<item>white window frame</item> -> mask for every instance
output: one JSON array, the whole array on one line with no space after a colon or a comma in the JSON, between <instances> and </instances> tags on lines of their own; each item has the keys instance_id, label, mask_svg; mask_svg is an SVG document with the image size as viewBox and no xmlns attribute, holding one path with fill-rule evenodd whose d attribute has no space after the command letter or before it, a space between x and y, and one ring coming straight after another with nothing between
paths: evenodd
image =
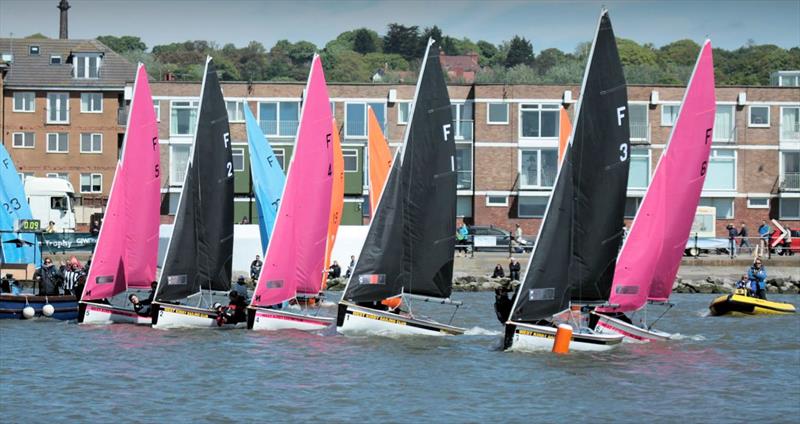
<instances>
[{"instance_id":1,"label":"white window frame","mask_svg":"<svg viewBox=\"0 0 800 424\"><path fill-rule=\"evenodd\" d=\"M170 127L169 125L170 136L187 137L193 136L196 131L197 127L197 118L199 115L199 100L171 100L170 103ZM194 128L187 134L178 133L173 131L173 124L177 130L177 124L172 123L174 119L173 115L173 111L177 109L188 109L186 110L196 109L196 113L195 122L193 125L190 122L190 127ZM180 105L176 107L176 104L180 104ZM188 103L188 106L184 105Z\"/></svg>"},{"instance_id":2,"label":"white window frame","mask_svg":"<svg viewBox=\"0 0 800 424\"><path fill-rule=\"evenodd\" d=\"M81 93L80 104L80 113L94 113L99 114L103 113L103 94L98 92L85 92ZM95 97L99 97L99 110L95 110L90 107L95 103L91 100ZM86 109L84 107L84 99L86 98L90 99L86 102L90 108Z\"/></svg>"},{"instance_id":3,"label":"white window frame","mask_svg":"<svg viewBox=\"0 0 800 424\"><path fill-rule=\"evenodd\" d=\"M784 113L783 113L785 109L796 109L800 110L800 105L795 105L793 106L783 106L780 108L779 127L779 141L781 142L800 143L800 130L798 133L798 138L784 138L783 125L783 117ZM798 121L798 125L800 126L800 121Z\"/></svg>"},{"instance_id":4,"label":"white window frame","mask_svg":"<svg viewBox=\"0 0 800 424\"><path fill-rule=\"evenodd\" d=\"M486 108L487 125L508 125L510 121L510 107L509 103L501 102L488 102ZM505 106L506 117L505 121L492 121L490 117L491 116L490 112L492 105L497 106Z\"/></svg>"},{"instance_id":5,"label":"white window frame","mask_svg":"<svg viewBox=\"0 0 800 424\"><path fill-rule=\"evenodd\" d=\"M63 60L62 56L58 55L50 55L49 62L50 65L59 65L63 64ZM52 60L57 59L57 63L52 62L54 61Z\"/></svg>"},{"instance_id":6,"label":"white window frame","mask_svg":"<svg viewBox=\"0 0 800 424\"><path fill-rule=\"evenodd\" d=\"M715 219L725 219L727 220L736 219L736 209L735 211L736 206L735 197L731 196L701 196L700 202L699 206L706 206L702 204L703 199L721 199L730 200L731 204L731 212L730 216L726 217L717 217L716 212L715 213Z\"/></svg>"},{"instance_id":7,"label":"white window frame","mask_svg":"<svg viewBox=\"0 0 800 424\"><path fill-rule=\"evenodd\" d=\"M35 92L29 91L16 91L13 93L12 106L12 111L22 113L34 113L36 108L36 99ZM16 104L17 106L17 95L23 95L30 96L30 101L27 103L30 105L30 109L17 109ZM23 100L23 104L25 103Z\"/></svg>"},{"instance_id":8,"label":"white window frame","mask_svg":"<svg viewBox=\"0 0 800 424\"><path fill-rule=\"evenodd\" d=\"M629 129L631 133L630 140L632 142L636 141L639 142L650 142L650 118L649 103L640 101L629 101L627 107L628 107L627 114L628 112ZM633 137L633 129L629 127L634 123L630 118L632 114L631 111L633 105L638 107L643 106L645 111L645 120L644 124L645 130L645 137Z\"/></svg>"},{"instance_id":9,"label":"white window frame","mask_svg":"<svg viewBox=\"0 0 800 424\"><path fill-rule=\"evenodd\" d=\"M520 103L518 106L518 136L520 140L558 140L560 133L560 124L559 117L561 105L558 103L541 102L539 103ZM523 136L523 111L534 111L540 113L539 124L539 136ZM544 111L553 111L557 113L556 126L556 134L553 136L541 136L541 122L542 124L541 113ZM546 109L545 106L549 106Z\"/></svg>"},{"instance_id":10,"label":"white window frame","mask_svg":"<svg viewBox=\"0 0 800 424\"><path fill-rule=\"evenodd\" d=\"M485 205L488 207L509 207L509 196L504 194L495 194L487 193L485 197ZM497 198L502 198L505 200L502 202L492 202L491 199L492 197Z\"/></svg>"},{"instance_id":11,"label":"white window frame","mask_svg":"<svg viewBox=\"0 0 800 424\"><path fill-rule=\"evenodd\" d=\"M262 117L261 116L261 104L274 104L276 109L276 118L275 133L270 133L264 132L266 137L277 138L287 138L292 139L296 138L299 128L299 121L302 117L302 102L287 99L285 100L273 100L259 101L257 104L257 114L256 118L261 128ZM281 103L296 103L298 106L298 110L297 125L293 134L289 135L281 135L281 124L282 120L281 115Z\"/></svg>"},{"instance_id":12,"label":"white window frame","mask_svg":"<svg viewBox=\"0 0 800 424\"><path fill-rule=\"evenodd\" d=\"M469 104L474 115L474 103L468 99L467 101L457 102L451 102L451 117L452 115L452 109L455 108L456 112L456 117L452 119L454 127L454 140L457 142L462 141L471 142L474 138L474 128L473 117L471 116L464 118L464 111L467 105ZM470 127L470 138L465 137L462 131L462 126L466 122Z\"/></svg>"},{"instance_id":13,"label":"white window frame","mask_svg":"<svg viewBox=\"0 0 800 424\"><path fill-rule=\"evenodd\" d=\"M630 186L630 180L627 188L630 190L646 190L649 186L651 182L652 178L652 152L650 148L639 145L640 146L632 146L630 149L631 154L630 155L631 158L635 157L640 159L644 159L644 154L638 154L642 151L646 151L647 163L647 180L645 186ZM638 152L634 155L634 151Z\"/></svg>"},{"instance_id":14,"label":"white window frame","mask_svg":"<svg viewBox=\"0 0 800 424\"><path fill-rule=\"evenodd\" d=\"M170 160L169 173L169 185L182 187L185 179L187 168L185 167L181 170L176 169L173 165L175 155L173 150L178 147L188 147L188 156L187 163L191 161L192 147L190 141L185 143L171 143L169 147L169 156ZM178 179L175 173L180 172L184 173L184 178Z\"/></svg>"},{"instance_id":15,"label":"white window frame","mask_svg":"<svg viewBox=\"0 0 800 424\"><path fill-rule=\"evenodd\" d=\"M355 148L342 148L342 154L343 158L346 157L355 157L356 161L356 165L355 170L348 170L344 166L344 173L355 173L359 172L359 149ZM344 165L344 160L343 163Z\"/></svg>"},{"instance_id":16,"label":"white window frame","mask_svg":"<svg viewBox=\"0 0 800 424\"><path fill-rule=\"evenodd\" d=\"M233 161L233 171L236 172L241 172L245 170L246 169L245 162L245 155L244 148L232 148L232 156L241 155L242 159L242 164L241 169L237 169L235 165L236 161Z\"/></svg>"},{"instance_id":17,"label":"white window frame","mask_svg":"<svg viewBox=\"0 0 800 424\"><path fill-rule=\"evenodd\" d=\"M386 104L384 100L371 101L368 100L364 101L348 101L344 102L344 120L345 138L352 139L368 139L368 109L374 105L380 103L384 109L382 115L386 120ZM363 135L359 135L349 134L348 129L349 129L348 118L348 105L361 105L364 107L363 122ZM382 122L378 122L384 132L386 122ZM376 112L376 118L379 118Z\"/></svg>"},{"instance_id":18,"label":"white window frame","mask_svg":"<svg viewBox=\"0 0 800 424\"><path fill-rule=\"evenodd\" d=\"M704 181L703 192L736 192L738 187L738 177L739 173L738 166L738 153L735 149L717 148L712 148L709 154L709 168L713 159L718 157L729 161L730 157L717 156L716 153L720 151L733 151L733 166L734 172L733 181L734 183L732 188L728 189L706 189ZM717 195L718 196L706 196L709 197L726 197ZM706 182L708 178L706 175Z\"/></svg>"},{"instance_id":19,"label":"white window frame","mask_svg":"<svg viewBox=\"0 0 800 424\"><path fill-rule=\"evenodd\" d=\"M69 181L69 173L68 173L49 172L44 175L48 178L57 178Z\"/></svg>"},{"instance_id":20,"label":"white window frame","mask_svg":"<svg viewBox=\"0 0 800 424\"><path fill-rule=\"evenodd\" d=\"M518 196L517 203L517 217L521 218L536 219L543 219L546 214L547 210L547 204L549 201L550 191L546 191L548 192L544 192L533 194L529 194L523 195L521 192ZM521 206L523 198L545 198L545 209L542 214L542 216L526 215L521 214Z\"/></svg>"},{"instance_id":21,"label":"white window frame","mask_svg":"<svg viewBox=\"0 0 800 424\"><path fill-rule=\"evenodd\" d=\"M76 79L100 79L100 71L102 60L101 54L76 54L73 60L73 77ZM96 64L95 69L97 76L92 78L90 75L90 68L91 58L96 58ZM83 68L83 74L81 77L79 69Z\"/></svg>"},{"instance_id":22,"label":"white window frame","mask_svg":"<svg viewBox=\"0 0 800 424\"><path fill-rule=\"evenodd\" d=\"M68 124L70 121L70 108L69 93L65 92L51 92L47 94L46 117L46 124ZM50 111L54 105L57 112L65 109L65 120L50 120ZM60 100L66 98L64 102ZM51 104L55 102L55 105Z\"/></svg>"},{"instance_id":23,"label":"white window frame","mask_svg":"<svg viewBox=\"0 0 800 424\"><path fill-rule=\"evenodd\" d=\"M752 209L769 209L770 207L769 203L770 197L754 196L752 197L748 197L747 202L747 208ZM762 205L763 204L753 203L752 200L766 201L766 203Z\"/></svg>"},{"instance_id":24,"label":"white window frame","mask_svg":"<svg viewBox=\"0 0 800 424\"><path fill-rule=\"evenodd\" d=\"M46 134L46 153L61 154L69 154L69 133L65 132L52 132ZM51 136L56 136L57 146L61 134L66 135L66 150L63 151L59 150L51 150L49 141Z\"/></svg>"},{"instance_id":25,"label":"white window frame","mask_svg":"<svg viewBox=\"0 0 800 424\"><path fill-rule=\"evenodd\" d=\"M80 173L79 180L79 188L81 193L97 194L103 192L103 175L100 173ZM84 176L89 176L89 190L84 192L83 180ZM94 190L93 188L96 176L99 180L99 190Z\"/></svg>"},{"instance_id":26,"label":"white window frame","mask_svg":"<svg viewBox=\"0 0 800 424\"><path fill-rule=\"evenodd\" d=\"M771 109L769 105L749 105L748 108L748 127L755 128L769 128L771 120ZM752 123L752 112L753 108L766 108L767 112L767 123Z\"/></svg>"},{"instance_id":27,"label":"white window frame","mask_svg":"<svg viewBox=\"0 0 800 424\"><path fill-rule=\"evenodd\" d=\"M282 161L277 163L285 173L286 171L286 149L283 147L274 147L272 148L273 152L273 156L275 156L277 162L277 157L281 157Z\"/></svg>"},{"instance_id":28,"label":"white window frame","mask_svg":"<svg viewBox=\"0 0 800 424\"><path fill-rule=\"evenodd\" d=\"M156 118L156 121L159 122L161 121L160 116L161 113L160 100L154 99L153 102L154 109L154 113Z\"/></svg>"},{"instance_id":29,"label":"white window frame","mask_svg":"<svg viewBox=\"0 0 800 424\"><path fill-rule=\"evenodd\" d=\"M521 148L518 151L518 165L517 170L520 175L519 189L541 189L552 190L555 186L555 179L552 186L542 186L542 151L545 150L554 151L557 156L558 148L556 145L555 147ZM523 172L522 167L523 163L522 162L523 152L533 152L537 152L537 166L538 170L537 175L537 181L536 185L531 185L529 184L523 185L521 176ZM558 166L557 164L556 171L557 173Z\"/></svg>"},{"instance_id":30,"label":"white window frame","mask_svg":"<svg viewBox=\"0 0 800 424\"><path fill-rule=\"evenodd\" d=\"M35 132L13 132L12 135L12 147L22 149L35 149ZM31 146L26 145L26 135L30 135ZM17 137L18 135L22 136L22 144L17 144Z\"/></svg>"},{"instance_id":31,"label":"white window frame","mask_svg":"<svg viewBox=\"0 0 800 424\"><path fill-rule=\"evenodd\" d=\"M716 105L716 111L718 111L722 108L730 108L732 111L731 136L729 139L723 138L719 138L717 131L712 131L712 144L715 143L732 144L736 143L737 136L736 121L736 105L731 103L719 103L719 101ZM716 130L716 112L715 115L715 122L714 129Z\"/></svg>"},{"instance_id":32,"label":"white window frame","mask_svg":"<svg viewBox=\"0 0 800 424\"><path fill-rule=\"evenodd\" d=\"M229 123L241 123L245 122L245 118L244 109L245 105L243 100L225 100L226 111L228 114ZM231 116L231 112L229 109L229 103L235 104L235 109L233 118Z\"/></svg>"},{"instance_id":33,"label":"white window frame","mask_svg":"<svg viewBox=\"0 0 800 424\"><path fill-rule=\"evenodd\" d=\"M410 118L411 112L411 102L407 101L396 101L397 107L397 125L407 125ZM406 109L406 119L404 120L402 119L401 108L403 105Z\"/></svg>"},{"instance_id":34,"label":"white window frame","mask_svg":"<svg viewBox=\"0 0 800 424\"><path fill-rule=\"evenodd\" d=\"M680 111L680 103L661 103L660 120L660 126L665 127L673 127L675 122L678 118ZM665 120L665 109L668 107L673 108L677 108L676 112L675 117L670 123Z\"/></svg>"},{"instance_id":35,"label":"white window frame","mask_svg":"<svg viewBox=\"0 0 800 424\"><path fill-rule=\"evenodd\" d=\"M103 133L80 133L80 138L79 142L80 146L80 153L85 154L103 154ZM83 142L84 140L84 136L90 136L89 142L90 146L90 150L84 150L84 146ZM100 141L99 142L99 150L94 149L96 140Z\"/></svg>"},{"instance_id":36,"label":"white window frame","mask_svg":"<svg viewBox=\"0 0 800 424\"><path fill-rule=\"evenodd\" d=\"M800 219L800 216L789 216L784 214L783 209L783 205L785 200L792 200L800 202L800 198L792 197L781 197L779 200L779 219L790 220L796 220Z\"/></svg>"}]
</instances>

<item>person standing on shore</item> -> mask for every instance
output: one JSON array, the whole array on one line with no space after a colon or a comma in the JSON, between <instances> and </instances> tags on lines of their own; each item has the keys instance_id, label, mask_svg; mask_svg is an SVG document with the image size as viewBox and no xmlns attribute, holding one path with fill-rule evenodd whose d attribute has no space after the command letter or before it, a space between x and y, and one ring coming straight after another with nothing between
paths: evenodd
<instances>
[{"instance_id":1,"label":"person standing on shore","mask_svg":"<svg viewBox=\"0 0 800 424\"><path fill-rule=\"evenodd\" d=\"M252 281L256 281L259 276L263 263L260 258L260 255L256 254L254 261L251 262L250 271L250 276Z\"/></svg>"},{"instance_id":2,"label":"person standing on shore","mask_svg":"<svg viewBox=\"0 0 800 424\"><path fill-rule=\"evenodd\" d=\"M741 227L738 234L740 237L740 243L739 245L740 251L744 249L745 246L747 246L748 250L752 252L752 248L748 240L747 241L748 236L748 232L746 224L742 222Z\"/></svg>"},{"instance_id":3,"label":"person standing on shore","mask_svg":"<svg viewBox=\"0 0 800 424\"><path fill-rule=\"evenodd\" d=\"M736 228L732 224L728 224L726 227L728 231L729 247L728 247L731 259L735 258L736 254L736 238L738 235Z\"/></svg>"},{"instance_id":4,"label":"person standing on shore","mask_svg":"<svg viewBox=\"0 0 800 424\"><path fill-rule=\"evenodd\" d=\"M760 242L762 246L762 252L767 252L768 258L771 257L770 242L771 227L768 224L766 220L762 220L762 224L759 226L758 231L760 239Z\"/></svg>"},{"instance_id":5,"label":"person standing on shore","mask_svg":"<svg viewBox=\"0 0 800 424\"><path fill-rule=\"evenodd\" d=\"M766 300L766 282L767 274L765 269L762 265L761 259L757 258L748 270L748 278L750 282L751 288L757 298Z\"/></svg>"},{"instance_id":6,"label":"person standing on shore","mask_svg":"<svg viewBox=\"0 0 800 424\"><path fill-rule=\"evenodd\" d=\"M355 267L355 256L351 255L350 263L349 264L346 271L345 278L349 278L351 275Z\"/></svg>"},{"instance_id":7,"label":"person standing on shore","mask_svg":"<svg viewBox=\"0 0 800 424\"><path fill-rule=\"evenodd\" d=\"M519 262L514 258L512 258L514 257L510 258L509 269L509 274L511 281L518 281L520 280L520 276L521 266Z\"/></svg>"}]
</instances>

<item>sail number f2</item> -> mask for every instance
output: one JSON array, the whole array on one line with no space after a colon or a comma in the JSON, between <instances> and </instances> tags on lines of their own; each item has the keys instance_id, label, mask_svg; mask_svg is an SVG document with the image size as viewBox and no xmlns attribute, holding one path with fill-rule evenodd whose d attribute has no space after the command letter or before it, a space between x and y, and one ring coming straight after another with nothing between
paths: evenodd
<instances>
[{"instance_id":1,"label":"sail number f2","mask_svg":"<svg viewBox=\"0 0 800 424\"><path fill-rule=\"evenodd\" d=\"M225 132L223 135L223 139L226 150L230 148L230 137L229 132ZM227 177L232 177L233 175L233 168L232 163L233 162L229 161L226 163L227 171Z\"/></svg>"}]
</instances>

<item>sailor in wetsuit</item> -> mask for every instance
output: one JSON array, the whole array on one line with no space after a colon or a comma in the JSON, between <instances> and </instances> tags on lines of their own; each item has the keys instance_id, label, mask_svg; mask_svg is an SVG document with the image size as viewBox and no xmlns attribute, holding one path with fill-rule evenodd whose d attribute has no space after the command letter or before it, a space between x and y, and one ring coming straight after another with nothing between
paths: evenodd
<instances>
[{"instance_id":1,"label":"sailor in wetsuit","mask_svg":"<svg viewBox=\"0 0 800 424\"><path fill-rule=\"evenodd\" d=\"M495 301L494 305L497 318L503 325L507 322L509 318L513 304L513 300L508 295L510 291L508 287L504 285L502 285L495 290Z\"/></svg>"},{"instance_id":2,"label":"sailor in wetsuit","mask_svg":"<svg viewBox=\"0 0 800 424\"><path fill-rule=\"evenodd\" d=\"M129 294L129 300L131 303L135 312L140 316L149 316L152 299L148 299L141 301L136 294Z\"/></svg>"},{"instance_id":3,"label":"sailor in wetsuit","mask_svg":"<svg viewBox=\"0 0 800 424\"><path fill-rule=\"evenodd\" d=\"M218 313L216 320L219 327L225 324L234 324L245 321L247 319L246 308L247 308L246 299L235 290L230 290L229 297L230 301L227 307L218 306L215 303L215 308Z\"/></svg>"}]
</instances>

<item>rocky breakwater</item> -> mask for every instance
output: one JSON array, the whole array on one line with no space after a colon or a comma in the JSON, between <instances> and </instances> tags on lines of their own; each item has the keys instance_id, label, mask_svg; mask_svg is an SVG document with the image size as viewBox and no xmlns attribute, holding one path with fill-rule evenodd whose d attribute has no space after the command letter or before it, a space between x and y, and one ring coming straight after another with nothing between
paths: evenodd
<instances>
[{"instance_id":1,"label":"rocky breakwater","mask_svg":"<svg viewBox=\"0 0 800 424\"><path fill-rule=\"evenodd\" d=\"M694 279L677 278L673 286L673 293L693 293L720 294L731 293L735 290L736 280L728 278L720 278L708 277L704 279ZM796 294L800 293L800 280L789 277L779 277L766 280L768 293L779 294Z\"/></svg>"}]
</instances>

